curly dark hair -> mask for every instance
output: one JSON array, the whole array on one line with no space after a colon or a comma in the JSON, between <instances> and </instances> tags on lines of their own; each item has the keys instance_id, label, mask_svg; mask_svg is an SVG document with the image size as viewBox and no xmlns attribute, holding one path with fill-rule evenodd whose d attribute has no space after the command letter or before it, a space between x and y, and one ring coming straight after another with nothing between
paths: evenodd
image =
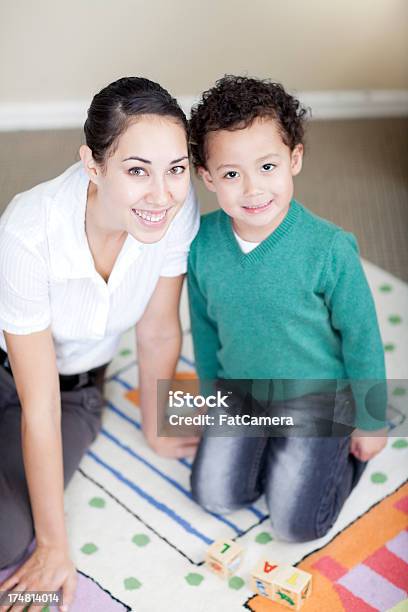
<instances>
[{"instance_id":1,"label":"curly dark hair","mask_svg":"<svg viewBox=\"0 0 408 612\"><path fill-rule=\"evenodd\" d=\"M216 82L215 86L204 92L200 101L191 109L190 128L190 148L194 167L206 166L206 138L209 132L225 129L230 131L247 127L257 118L271 117L277 121L284 142L292 151L296 145L303 143L305 124L309 110L304 108L297 99L286 92L281 84L265 80L243 76L226 75Z\"/></svg>"}]
</instances>

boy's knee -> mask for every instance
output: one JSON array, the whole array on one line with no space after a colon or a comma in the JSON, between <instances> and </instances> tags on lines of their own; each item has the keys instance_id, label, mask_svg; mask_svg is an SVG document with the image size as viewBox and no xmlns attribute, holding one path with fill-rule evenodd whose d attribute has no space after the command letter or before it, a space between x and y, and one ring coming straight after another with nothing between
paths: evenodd
<instances>
[{"instance_id":1,"label":"boy's knee","mask_svg":"<svg viewBox=\"0 0 408 612\"><path fill-rule=\"evenodd\" d=\"M193 500L210 513L227 514L248 507L259 497L260 491L249 483L249 478L243 477L242 473L244 470L238 465L231 460L240 456L239 448L235 443L240 441L236 439L229 439L227 450L220 445L220 439L214 438L208 438L201 443L192 467L190 482Z\"/></svg>"},{"instance_id":2,"label":"boy's knee","mask_svg":"<svg viewBox=\"0 0 408 612\"><path fill-rule=\"evenodd\" d=\"M208 482L204 483L197 478L195 478L193 473L191 480L191 487L192 497L194 501L207 511L212 513L221 514L232 512L236 509L231 506L231 500L227 500L224 495L210 486Z\"/></svg>"},{"instance_id":3,"label":"boy's knee","mask_svg":"<svg viewBox=\"0 0 408 612\"><path fill-rule=\"evenodd\" d=\"M301 522L294 520L289 520L284 517L278 520L271 517L272 528L276 539L283 541L294 543L301 543L314 540L324 536L330 530L330 525L318 528L313 522Z\"/></svg>"},{"instance_id":4,"label":"boy's knee","mask_svg":"<svg viewBox=\"0 0 408 612\"><path fill-rule=\"evenodd\" d=\"M229 488L227 482L222 483L207 476L202 477L198 471L193 469L190 481L192 497L194 501L207 511L216 514L227 514L246 507L251 503L244 500L239 499L233 488Z\"/></svg>"},{"instance_id":5,"label":"boy's knee","mask_svg":"<svg viewBox=\"0 0 408 612\"><path fill-rule=\"evenodd\" d=\"M309 507L299 505L291 507L291 512L286 505L286 510L280 512L270 508L271 521L274 533L277 539L294 543L299 543L311 541L322 537L326 535L333 525L339 512L335 512L331 507L329 512L325 504L320 504L322 505Z\"/></svg>"}]
</instances>

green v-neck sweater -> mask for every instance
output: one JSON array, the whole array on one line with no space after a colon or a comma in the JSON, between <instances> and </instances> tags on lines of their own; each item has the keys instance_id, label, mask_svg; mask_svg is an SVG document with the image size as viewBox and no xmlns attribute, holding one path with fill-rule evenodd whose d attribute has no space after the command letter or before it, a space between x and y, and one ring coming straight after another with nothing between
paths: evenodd
<instances>
[{"instance_id":1,"label":"green v-neck sweater","mask_svg":"<svg viewBox=\"0 0 408 612\"><path fill-rule=\"evenodd\" d=\"M326 380L351 381L357 406L357 427L370 430L382 427L386 400L383 392L379 409L377 401L376 418L366 409L365 394L376 382L385 380L384 354L373 299L360 261L357 244L353 235L314 214L292 199L287 215L278 227L251 252L244 255L234 236L230 217L221 210L202 216L200 230L192 244L189 257L188 278L190 313L197 371L200 379L258 379L291 380L293 384L285 385L285 397L295 397L324 388Z\"/></svg>"}]
</instances>

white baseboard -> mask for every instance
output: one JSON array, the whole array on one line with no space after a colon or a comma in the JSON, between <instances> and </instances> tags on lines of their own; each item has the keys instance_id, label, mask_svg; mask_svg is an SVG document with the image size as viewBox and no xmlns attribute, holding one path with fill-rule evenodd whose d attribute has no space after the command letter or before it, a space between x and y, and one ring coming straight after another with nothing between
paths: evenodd
<instances>
[{"instance_id":1,"label":"white baseboard","mask_svg":"<svg viewBox=\"0 0 408 612\"><path fill-rule=\"evenodd\" d=\"M408 116L408 90L352 90L348 91L315 91L293 92L305 106L310 107L312 111L312 119L338 119L371 118L402 116ZM54 101L34 103L0 103L0 131L77 128L82 126L85 121L89 100L73 100L71 101ZM191 106L198 100L193 96L179 96L179 102L188 115Z\"/></svg>"},{"instance_id":2,"label":"white baseboard","mask_svg":"<svg viewBox=\"0 0 408 612\"><path fill-rule=\"evenodd\" d=\"M312 91L298 92L298 96L301 102L306 106L312 108L312 119L343 119L366 118L395 117L404 116L408 116L408 90L352 90L344 91Z\"/></svg>"},{"instance_id":3,"label":"white baseboard","mask_svg":"<svg viewBox=\"0 0 408 612\"><path fill-rule=\"evenodd\" d=\"M86 116L87 109L89 105L89 101L79 100L77 101L62 101L30 103L14 103L0 104L0 131L34 130L45 129L53 129L76 128L83 126Z\"/></svg>"}]
</instances>

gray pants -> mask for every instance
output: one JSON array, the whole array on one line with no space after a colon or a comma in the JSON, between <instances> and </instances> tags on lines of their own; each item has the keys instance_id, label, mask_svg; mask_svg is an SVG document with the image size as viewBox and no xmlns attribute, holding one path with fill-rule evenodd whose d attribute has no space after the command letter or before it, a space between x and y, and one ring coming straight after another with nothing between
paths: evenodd
<instances>
[{"instance_id":1,"label":"gray pants","mask_svg":"<svg viewBox=\"0 0 408 612\"><path fill-rule=\"evenodd\" d=\"M304 542L323 537L335 522L343 505L365 470L367 463L360 461L350 453L350 435L346 427L344 435L327 435L302 437L293 435L286 437L248 437L244 435L229 437L214 437L203 435L193 465L191 477L192 495L196 502L209 511L222 514L248 507L264 494L269 511L271 523L276 539L294 542ZM287 409L302 410L306 415L312 413L318 403L327 410L332 406L331 414L341 415L347 414L353 401L351 393L343 391L336 394L310 395L284 402ZM328 422L331 431L333 423L329 418ZM340 417L340 423L349 421Z\"/></svg>"},{"instance_id":2,"label":"gray pants","mask_svg":"<svg viewBox=\"0 0 408 612\"><path fill-rule=\"evenodd\" d=\"M34 527L22 455L21 438L21 407L12 376L0 366L0 570L21 560L34 536ZM100 427L103 402L101 382L96 385L76 390L61 392L62 415L61 421L63 452L64 481L65 487L73 475L83 455L96 436Z\"/></svg>"}]
</instances>

